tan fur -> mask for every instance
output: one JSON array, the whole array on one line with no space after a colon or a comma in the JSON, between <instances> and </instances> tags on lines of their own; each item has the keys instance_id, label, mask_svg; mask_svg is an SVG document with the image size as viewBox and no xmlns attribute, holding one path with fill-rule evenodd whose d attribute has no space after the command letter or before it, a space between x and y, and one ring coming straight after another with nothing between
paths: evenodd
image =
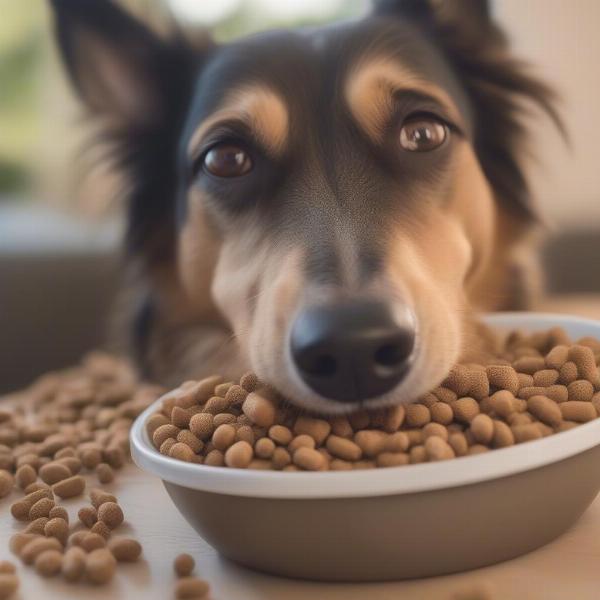
<instances>
[{"instance_id":1,"label":"tan fur","mask_svg":"<svg viewBox=\"0 0 600 600\"><path fill-rule=\"evenodd\" d=\"M360 62L349 76L345 88L345 96L349 106L356 120L364 129L374 142L380 141L393 110L393 94L399 90L411 90L432 96L447 110L449 114L458 124L462 124L462 118L446 92L440 88L421 78L407 67L394 62L387 58L382 58L375 55Z\"/></svg>"},{"instance_id":2,"label":"tan fur","mask_svg":"<svg viewBox=\"0 0 600 600\"><path fill-rule=\"evenodd\" d=\"M248 125L269 152L278 157L284 152L289 128L289 115L285 104L279 95L274 91L260 84L250 84L239 88L233 91L228 95L220 108L201 124L191 137L188 148L189 155L194 155L197 148L208 131L219 123L230 120L238 120Z\"/></svg>"}]
</instances>

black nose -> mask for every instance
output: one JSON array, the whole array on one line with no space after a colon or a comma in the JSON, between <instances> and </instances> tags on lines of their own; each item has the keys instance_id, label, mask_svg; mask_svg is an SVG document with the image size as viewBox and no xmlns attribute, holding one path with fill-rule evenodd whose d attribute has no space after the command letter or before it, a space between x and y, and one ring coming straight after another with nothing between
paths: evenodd
<instances>
[{"instance_id":1,"label":"black nose","mask_svg":"<svg viewBox=\"0 0 600 600\"><path fill-rule=\"evenodd\" d=\"M415 325L411 314L406 308L401 315L393 315L388 305L372 301L316 306L302 311L293 325L291 335L291 351L293 359L304 382L323 397L342 402L357 402L378 396L393 389L405 376L410 366L415 342Z\"/></svg>"}]
</instances>

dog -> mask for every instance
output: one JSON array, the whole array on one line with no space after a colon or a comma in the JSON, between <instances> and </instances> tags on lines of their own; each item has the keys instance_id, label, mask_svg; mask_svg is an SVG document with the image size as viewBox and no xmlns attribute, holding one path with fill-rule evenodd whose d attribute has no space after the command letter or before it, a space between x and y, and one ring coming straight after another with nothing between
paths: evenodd
<instances>
[{"instance_id":1,"label":"dog","mask_svg":"<svg viewBox=\"0 0 600 600\"><path fill-rule=\"evenodd\" d=\"M525 179L522 156L527 137L522 103L536 103L560 127L553 91L515 58L484 0L400 0L375 2L370 14L361 19L318 27L261 33L222 45L206 37L193 41L177 30L165 40L109 0L52 0L58 46L74 87L112 145L111 157L128 178L125 256L125 330L140 368L146 376L169 385L216 372L235 379L250 368L301 408L338 415L362 407L377 409L413 400L444 380L452 365L485 350L477 340L477 315L482 311L526 308L530 294L530 261L538 219Z\"/></svg>"}]
</instances>

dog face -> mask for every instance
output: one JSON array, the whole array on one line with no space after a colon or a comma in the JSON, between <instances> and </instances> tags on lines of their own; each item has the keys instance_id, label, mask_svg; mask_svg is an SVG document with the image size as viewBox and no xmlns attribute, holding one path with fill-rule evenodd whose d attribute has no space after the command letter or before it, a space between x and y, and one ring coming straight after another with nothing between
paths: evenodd
<instances>
[{"instance_id":1,"label":"dog face","mask_svg":"<svg viewBox=\"0 0 600 600\"><path fill-rule=\"evenodd\" d=\"M148 137L162 128L161 156L171 165L168 183L160 181L163 224L151 220L142 243L147 257L149 239L168 239L150 244L155 254L166 256L187 312L201 319L215 314L226 323L242 361L287 396L309 409L340 413L364 404L374 408L410 401L441 381L463 352L469 335L473 294L498 254L496 235L503 211L482 151L480 105L455 63L422 22L433 18L403 8L401 17L389 14L386 2L380 13L356 22L295 32L273 32L202 51L184 62L171 47L170 59L186 66L169 99L167 89L156 90L142 76L153 56L166 56L153 38L151 51L128 73L110 62L110 44L103 49L104 61L119 94L110 93L111 113L127 114L129 136L132 122ZM527 207L513 192L508 198L517 206L520 218L529 217ZM497 156L497 160L513 166L512 158ZM167 63L161 77L173 77ZM134 89L146 89L146 103ZM123 32L130 19L120 15ZM74 4L66 0L55 0L56 5Z\"/></svg>"}]
</instances>

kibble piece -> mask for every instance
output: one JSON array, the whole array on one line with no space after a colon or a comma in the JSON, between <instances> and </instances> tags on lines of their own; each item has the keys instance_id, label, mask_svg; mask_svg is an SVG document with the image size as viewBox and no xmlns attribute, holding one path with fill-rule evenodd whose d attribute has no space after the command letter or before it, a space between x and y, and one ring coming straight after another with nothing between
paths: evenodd
<instances>
[{"instance_id":1,"label":"kibble piece","mask_svg":"<svg viewBox=\"0 0 600 600\"><path fill-rule=\"evenodd\" d=\"M109 464L105 463L100 463L96 468L95 472L99 482L103 484L112 483L110 482L114 481L115 476L114 472L112 468Z\"/></svg>"},{"instance_id":2,"label":"kibble piece","mask_svg":"<svg viewBox=\"0 0 600 600\"><path fill-rule=\"evenodd\" d=\"M272 464L273 468L279 470L283 469L291 463L291 456L289 452L285 448L281 447L276 447L273 453L272 460Z\"/></svg>"},{"instance_id":3,"label":"kibble piece","mask_svg":"<svg viewBox=\"0 0 600 600\"><path fill-rule=\"evenodd\" d=\"M191 555L186 553L182 553L177 556L174 561L173 566L175 572L178 577L189 577L193 571L195 567L195 560Z\"/></svg>"},{"instance_id":4,"label":"kibble piece","mask_svg":"<svg viewBox=\"0 0 600 600\"><path fill-rule=\"evenodd\" d=\"M160 453L166 456L169 456L171 448L177 443L175 438L167 438L161 445L159 449Z\"/></svg>"},{"instance_id":5,"label":"kibble piece","mask_svg":"<svg viewBox=\"0 0 600 600\"><path fill-rule=\"evenodd\" d=\"M151 440L155 432L160 426L169 424L170 422L168 417L161 413L155 413L151 415L146 423L146 430Z\"/></svg>"},{"instance_id":6,"label":"kibble piece","mask_svg":"<svg viewBox=\"0 0 600 600\"><path fill-rule=\"evenodd\" d=\"M559 376L559 372L555 369L543 369L534 373L534 386L548 387L557 383Z\"/></svg>"},{"instance_id":7,"label":"kibble piece","mask_svg":"<svg viewBox=\"0 0 600 600\"><path fill-rule=\"evenodd\" d=\"M67 511L64 507L60 506L56 506L51 509L49 515L49 519L59 518L63 519L67 523L69 523L69 516Z\"/></svg>"},{"instance_id":8,"label":"kibble piece","mask_svg":"<svg viewBox=\"0 0 600 600\"><path fill-rule=\"evenodd\" d=\"M41 553L36 557L34 565L37 573L44 577L52 577L58 574L62 568L63 555L61 551L49 549Z\"/></svg>"},{"instance_id":9,"label":"kibble piece","mask_svg":"<svg viewBox=\"0 0 600 600\"><path fill-rule=\"evenodd\" d=\"M582 379L571 382L567 386L569 400L590 402L594 394L594 387L590 381Z\"/></svg>"},{"instance_id":10,"label":"kibble piece","mask_svg":"<svg viewBox=\"0 0 600 600\"><path fill-rule=\"evenodd\" d=\"M190 447L185 444L180 442L176 442L170 447L168 455L172 458L183 461L188 462L192 462L194 458L194 453Z\"/></svg>"},{"instance_id":11,"label":"kibble piece","mask_svg":"<svg viewBox=\"0 0 600 600\"><path fill-rule=\"evenodd\" d=\"M78 496L84 492L86 484L85 480L81 475L76 475L55 484L52 487L53 492L62 499Z\"/></svg>"},{"instance_id":12,"label":"kibble piece","mask_svg":"<svg viewBox=\"0 0 600 600\"><path fill-rule=\"evenodd\" d=\"M429 460L433 461L444 460L454 458L454 452L449 444L441 438L437 436L431 436L426 439L424 445Z\"/></svg>"},{"instance_id":13,"label":"kibble piece","mask_svg":"<svg viewBox=\"0 0 600 600\"><path fill-rule=\"evenodd\" d=\"M545 396L537 395L529 398L527 402L528 407L528 411L541 421L546 424L553 427L557 427L562 420L562 414L558 404Z\"/></svg>"},{"instance_id":14,"label":"kibble piece","mask_svg":"<svg viewBox=\"0 0 600 600\"><path fill-rule=\"evenodd\" d=\"M240 381L240 385L244 390L248 392L252 392L256 390L259 384L258 376L252 372L247 372L241 377Z\"/></svg>"},{"instance_id":15,"label":"kibble piece","mask_svg":"<svg viewBox=\"0 0 600 600\"><path fill-rule=\"evenodd\" d=\"M79 457L84 467L90 470L94 470L102 460L102 451L98 448L87 448L81 452L80 457Z\"/></svg>"},{"instance_id":16,"label":"kibble piece","mask_svg":"<svg viewBox=\"0 0 600 600\"><path fill-rule=\"evenodd\" d=\"M430 422L431 418L430 410L425 405L413 403L407 405L405 408L406 413L405 418L406 425L410 427L421 427Z\"/></svg>"},{"instance_id":17,"label":"kibble piece","mask_svg":"<svg viewBox=\"0 0 600 600\"><path fill-rule=\"evenodd\" d=\"M502 421L498 420L494 420L494 433L492 443L493 447L500 448L507 447L514 444L515 442L514 436L512 431L508 425Z\"/></svg>"},{"instance_id":18,"label":"kibble piece","mask_svg":"<svg viewBox=\"0 0 600 600\"><path fill-rule=\"evenodd\" d=\"M77 546L73 546L66 551L63 557L62 566L62 574L66 581L73 583L80 580L85 570L86 552L81 548Z\"/></svg>"},{"instance_id":19,"label":"kibble piece","mask_svg":"<svg viewBox=\"0 0 600 600\"><path fill-rule=\"evenodd\" d=\"M112 502L117 503L117 500L115 496L101 489L97 488L93 488L90 492L90 500L93 507L97 509L106 502Z\"/></svg>"},{"instance_id":20,"label":"kibble piece","mask_svg":"<svg viewBox=\"0 0 600 600\"><path fill-rule=\"evenodd\" d=\"M596 418L596 411L594 406L591 402L581 401L572 401L571 400L559 404L559 406L562 416L565 420L573 421L578 423L582 423L590 421Z\"/></svg>"},{"instance_id":21,"label":"kibble piece","mask_svg":"<svg viewBox=\"0 0 600 600\"><path fill-rule=\"evenodd\" d=\"M0 562L0 574L15 574L16 572L16 568L12 562L3 560L1 561Z\"/></svg>"},{"instance_id":22,"label":"kibble piece","mask_svg":"<svg viewBox=\"0 0 600 600\"><path fill-rule=\"evenodd\" d=\"M177 441L185 444L195 453L200 453L203 447L204 447L204 443L189 430L185 430L180 431L177 437Z\"/></svg>"},{"instance_id":23,"label":"kibble piece","mask_svg":"<svg viewBox=\"0 0 600 600\"><path fill-rule=\"evenodd\" d=\"M327 439L326 447L329 452L334 456L347 461L354 461L359 460L362 456L362 451L359 445L348 439L334 435L330 435Z\"/></svg>"},{"instance_id":24,"label":"kibble piece","mask_svg":"<svg viewBox=\"0 0 600 600\"><path fill-rule=\"evenodd\" d=\"M481 454L489 451L489 449L487 446L480 444L475 444L471 446L470 446L467 453L468 455L472 455Z\"/></svg>"},{"instance_id":25,"label":"kibble piece","mask_svg":"<svg viewBox=\"0 0 600 600\"><path fill-rule=\"evenodd\" d=\"M142 546L138 541L130 538L115 538L108 543L108 548L118 562L136 562L142 554Z\"/></svg>"},{"instance_id":26,"label":"kibble piece","mask_svg":"<svg viewBox=\"0 0 600 600\"><path fill-rule=\"evenodd\" d=\"M240 385L233 385L226 391L225 398L228 402L230 406L237 406L241 405L249 393Z\"/></svg>"},{"instance_id":27,"label":"kibble piece","mask_svg":"<svg viewBox=\"0 0 600 600\"><path fill-rule=\"evenodd\" d=\"M376 461L377 466L382 468L398 466L409 464L410 460L409 455L404 452L383 452L377 456Z\"/></svg>"},{"instance_id":28,"label":"kibble piece","mask_svg":"<svg viewBox=\"0 0 600 600\"><path fill-rule=\"evenodd\" d=\"M24 464L18 468L15 475L15 479L17 484L21 489L25 489L29 485L33 483L37 480L37 473L35 469L29 464Z\"/></svg>"},{"instance_id":29,"label":"kibble piece","mask_svg":"<svg viewBox=\"0 0 600 600\"><path fill-rule=\"evenodd\" d=\"M0 499L6 497L12 491L14 484L14 478L12 474L8 471L0 468Z\"/></svg>"},{"instance_id":30,"label":"kibble piece","mask_svg":"<svg viewBox=\"0 0 600 600\"><path fill-rule=\"evenodd\" d=\"M254 452L256 456L262 459L270 459L272 456L275 449L275 443L269 438L260 438L255 444L254 448Z\"/></svg>"},{"instance_id":31,"label":"kibble piece","mask_svg":"<svg viewBox=\"0 0 600 600\"><path fill-rule=\"evenodd\" d=\"M325 465L325 460L322 454L316 450L306 447L299 447L293 454L292 458L295 465L305 470L314 471L321 470Z\"/></svg>"},{"instance_id":32,"label":"kibble piece","mask_svg":"<svg viewBox=\"0 0 600 600\"><path fill-rule=\"evenodd\" d=\"M269 428L268 434L271 439L277 444L285 446L291 442L293 435L290 429L284 426L280 425L274 425Z\"/></svg>"},{"instance_id":33,"label":"kibble piece","mask_svg":"<svg viewBox=\"0 0 600 600\"><path fill-rule=\"evenodd\" d=\"M544 392L544 395L556 402L559 403L567 401L569 395L567 387L563 385L553 385L546 388Z\"/></svg>"},{"instance_id":34,"label":"kibble piece","mask_svg":"<svg viewBox=\"0 0 600 600\"><path fill-rule=\"evenodd\" d=\"M44 527L44 533L46 537L52 537L56 538L64 545L66 544L69 533L69 529L68 524L64 519L58 518L48 520Z\"/></svg>"},{"instance_id":35,"label":"kibble piece","mask_svg":"<svg viewBox=\"0 0 600 600\"><path fill-rule=\"evenodd\" d=\"M214 449L207 454L204 460L205 465L221 467L219 466L225 466L225 460L224 455L221 451Z\"/></svg>"},{"instance_id":36,"label":"kibble piece","mask_svg":"<svg viewBox=\"0 0 600 600\"><path fill-rule=\"evenodd\" d=\"M479 406L476 400L470 397L461 397L451 404L454 413L455 419L461 422L468 423L479 413Z\"/></svg>"},{"instance_id":37,"label":"kibble piece","mask_svg":"<svg viewBox=\"0 0 600 600\"><path fill-rule=\"evenodd\" d=\"M90 528L97 522L97 509L93 506L86 506L81 508L78 512L78 516L79 520L83 523L85 527Z\"/></svg>"},{"instance_id":38,"label":"kibble piece","mask_svg":"<svg viewBox=\"0 0 600 600\"><path fill-rule=\"evenodd\" d=\"M72 457L68 456L69 457L64 457L57 460L56 463L66 466L70 470L71 475L75 475L79 473L83 466L80 459L76 457Z\"/></svg>"},{"instance_id":39,"label":"kibble piece","mask_svg":"<svg viewBox=\"0 0 600 600\"><path fill-rule=\"evenodd\" d=\"M68 541L71 546L76 546L81 547L83 540L89 533L87 530L80 530L71 534Z\"/></svg>"},{"instance_id":40,"label":"kibble piece","mask_svg":"<svg viewBox=\"0 0 600 600\"><path fill-rule=\"evenodd\" d=\"M540 430L533 424L527 424L523 425L515 425L510 428L512 432L516 443L521 443L541 438L542 434Z\"/></svg>"},{"instance_id":41,"label":"kibble piece","mask_svg":"<svg viewBox=\"0 0 600 600\"><path fill-rule=\"evenodd\" d=\"M492 419L487 414L477 414L472 420L470 424L470 430L476 442L482 444L486 445L491 443L494 433L494 424Z\"/></svg>"},{"instance_id":42,"label":"kibble piece","mask_svg":"<svg viewBox=\"0 0 600 600\"><path fill-rule=\"evenodd\" d=\"M189 410L175 405L171 413L171 418L172 424L179 428L184 429L188 427L191 418L194 414Z\"/></svg>"},{"instance_id":43,"label":"kibble piece","mask_svg":"<svg viewBox=\"0 0 600 600\"><path fill-rule=\"evenodd\" d=\"M116 566L116 561L112 553L108 550L104 548L99 548L91 552L86 556L85 563L85 573L87 578L93 583L101 585L109 582L115 574Z\"/></svg>"},{"instance_id":44,"label":"kibble piece","mask_svg":"<svg viewBox=\"0 0 600 600\"><path fill-rule=\"evenodd\" d=\"M559 383L566 385L578 379L578 372L577 365L572 361L568 361L560 368L559 373Z\"/></svg>"},{"instance_id":45,"label":"kibble piece","mask_svg":"<svg viewBox=\"0 0 600 600\"><path fill-rule=\"evenodd\" d=\"M453 411L450 405L444 402L438 401L429 407L430 412L432 421L443 425L447 425L451 423L454 417Z\"/></svg>"},{"instance_id":46,"label":"kibble piece","mask_svg":"<svg viewBox=\"0 0 600 600\"><path fill-rule=\"evenodd\" d=\"M207 413L198 413L190 418L189 428L193 434L203 441L204 441L210 438L214 430L214 415Z\"/></svg>"},{"instance_id":47,"label":"kibble piece","mask_svg":"<svg viewBox=\"0 0 600 600\"><path fill-rule=\"evenodd\" d=\"M178 433L180 429L174 425L169 423L161 426L157 428L153 435L152 439L154 444L156 448L160 448L164 441L170 438L176 438ZM190 420L190 429L192 429Z\"/></svg>"},{"instance_id":48,"label":"kibble piece","mask_svg":"<svg viewBox=\"0 0 600 600\"><path fill-rule=\"evenodd\" d=\"M383 451L388 435L388 434L378 430L362 430L354 434L354 441L360 448L367 457L374 457Z\"/></svg>"},{"instance_id":49,"label":"kibble piece","mask_svg":"<svg viewBox=\"0 0 600 600\"><path fill-rule=\"evenodd\" d=\"M532 375L537 371L544 369L546 365L544 358L537 356L524 356L520 358L513 362L513 366L516 371L527 374Z\"/></svg>"},{"instance_id":50,"label":"kibble piece","mask_svg":"<svg viewBox=\"0 0 600 600\"><path fill-rule=\"evenodd\" d=\"M7 600L11 598L16 592L19 586L19 581L16 575L12 574L0 574L0 600Z\"/></svg>"},{"instance_id":51,"label":"kibble piece","mask_svg":"<svg viewBox=\"0 0 600 600\"><path fill-rule=\"evenodd\" d=\"M257 392L250 392L244 401L242 408L243 412L253 423L263 427L270 427L274 424L276 409L275 404L269 399Z\"/></svg>"},{"instance_id":52,"label":"kibble piece","mask_svg":"<svg viewBox=\"0 0 600 600\"><path fill-rule=\"evenodd\" d=\"M598 368L596 364L594 352L590 347L578 344L569 347L569 359L574 362L577 366L578 373L580 377L590 381L595 381L598 377Z\"/></svg>"},{"instance_id":53,"label":"kibble piece","mask_svg":"<svg viewBox=\"0 0 600 600\"><path fill-rule=\"evenodd\" d=\"M520 386L519 378L516 371L512 366L506 365L489 365L486 369L488 379L491 386L516 394Z\"/></svg>"},{"instance_id":54,"label":"kibble piece","mask_svg":"<svg viewBox=\"0 0 600 600\"><path fill-rule=\"evenodd\" d=\"M331 427L330 423L322 419L313 418L301 416L296 419L293 430L296 435L304 434L309 435L314 439L317 446L322 445L331 431Z\"/></svg>"},{"instance_id":55,"label":"kibble piece","mask_svg":"<svg viewBox=\"0 0 600 600\"><path fill-rule=\"evenodd\" d=\"M97 521L90 529L90 533L94 533L102 536L106 540L110 539L111 533L111 529L102 521Z\"/></svg>"},{"instance_id":56,"label":"kibble piece","mask_svg":"<svg viewBox=\"0 0 600 600\"><path fill-rule=\"evenodd\" d=\"M225 463L227 466L235 468L247 468L253 457L253 448L248 442L240 441L235 443L227 449L224 457Z\"/></svg>"},{"instance_id":57,"label":"kibble piece","mask_svg":"<svg viewBox=\"0 0 600 600\"><path fill-rule=\"evenodd\" d=\"M402 452L406 452L410 446L410 441L408 436L404 431L400 431L390 435L390 436L386 438L384 445L384 451L395 453Z\"/></svg>"},{"instance_id":58,"label":"kibble piece","mask_svg":"<svg viewBox=\"0 0 600 600\"><path fill-rule=\"evenodd\" d=\"M47 550L55 550L62 551L62 544L55 538L36 537L27 543L22 549L19 556L25 564L30 565L34 562L38 555Z\"/></svg>"},{"instance_id":59,"label":"kibble piece","mask_svg":"<svg viewBox=\"0 0 600 600\"><path fill-rule=\"evenodd\" d=\"M18 556L20 556L23 549L29 542L38 537L38 535L21 532L19 532L10 537L9 548L12 553Z\"/></svg>"},{"instance_id":60,"label":"kibble piece","mask_svg":"<svg viewBox=\"0 0 600 600\"><path fill-rule=\"evenodd\" d=\"M216 428L212 436L212 442L215 448L223 452L224 452L235 442L236 436L236 430L234 426L229 424L223 424Z\"/></svg>"},{"instance_id":61,"label":"kibble piece","mask_svg":"<svg viewBox=\"0 0 600 600\"><path fill-rule=\"evenodd\" d=\"M175 586L175 597L179 600L194 600L204 598L208 593L210 589L209 583L202 579L193 577L185 577L178 580Z\"/></svg>"},{"instance_id":62,"label":"kibble piece","mask_svg":"<svg viewBox=\"0 0 600 600\"><path fill-rule=\"evenodd\" d=\"M334 459L330 462L330 470L334 471L338 471L353 470L353 462L345 461L341 459Z\"/></svg>"},{"instance_id":63,"label":"kibble piece","mask_svg":"<svg viewBox=\"0 0 600 600\"><path fill-rule=\"evenodd\" d=\"M455 456L465 456L468 451L468 443L466 438L464 434L459 432L449 434L448 443L454 452Z\"/></svg>"},{"instance_id":64,"label":"kibble piece","mask_svg":"<svg viewBox=\"0 0 600 600\"><path fill-rule=\"evenodd\" d=\"M33 504L29 512L29 520L35 520L41 517L48 517L51 509L55 506L54 501L47 498L42 498Z\"/></svg>"},{"instance_id":65,"label":"kibble piece","mask_svg":"<svg viewBox=\"0 0 600 600\"><path fill-rule=\"evenodd\" d=\"M440 424L431 422L423 427L423 439L433 436L441 437L446 442L448 438L448 431L446 427ZM387 440L386 443L387 446Z\"/></svg>"},{"instance_id":66,"label":"kibble piece","mask_svg":"<svg viewBox=\"0 0 600 600\"><path fill-rule=\"evenodd\" d=\"M124 517L121 507L116 502L104 502L98 509L98 520L104 522L110 529L114 529L123 523Z\"/></svg>"},{"instance_id":67,"label":"kibble piece","mask_svg":"<svg viewBox=\"0 0 600 600\"><path fill-rule=\"evenodd\" d=\"M538 386L527 386L521 388L518 393L519 400L520 399L526 400L535 395L545 395L545 388Z\"/></svg>"},{"instance_id":68,"label":"kibble piece","mask_svg":"<svg viewBox=\"0 0 600 600\"><path fill-rule=\"evenodd\" d=\"M106 539L98 533L94 533L88 532L83 535L80 542L79 546L87 552L91 552L97 549L105 548L106 544Z\"/></svg>"},{"instance_id":69,"label":"kibble piece","mask_svg":"<svg viewBox=\"0 0 600 600\"><path fill-rule=\"evenodd\" d=\"M302 434L295 437L288 445L288 450L292 453L296 450L301 447L315 448L316 444L314 438L305 434Z\"/></svg>"},{"instance_id":70,"label":"kibble piece","mask_svg":"<svg viewBox=\"0 0 600 600\"><path fill-rule=\"evenodd\" d=\"M546 366L551 369L560 370L561 367L567 362L569 354L569 347L561 344L556 346L550 350L550 352L546 355L545 360Z\"/></svg>"},{"instance_id":71,"label":"kibble piece","mask_svg":"<svg viewBox=\"0 0 600 600\"><path fill-rule=\"evenodd\" d=\"M24 529L24 533L29 533L39 535L44 535L44 529L46 524L50 519L47 517L40 517L30 522L28 526Z\"/></svg>"},{"instance_id":72,"label":"kibble piece","mask_svg":"<svg viewBox=\"0 0 600 600\"><path fill-rule=\"evenodd\" d=\"M56 462L51 462L40 467L39 472L40 477L46 484L51 485L63 480L69 478L72 474L69 468L63 464Z\"/></svg>"}]
</instances>

